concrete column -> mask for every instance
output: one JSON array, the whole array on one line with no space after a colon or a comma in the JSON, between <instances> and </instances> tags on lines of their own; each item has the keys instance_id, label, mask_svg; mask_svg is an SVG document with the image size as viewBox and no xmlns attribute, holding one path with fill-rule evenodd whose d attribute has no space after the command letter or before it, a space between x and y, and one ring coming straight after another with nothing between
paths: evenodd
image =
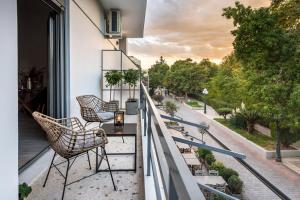
<instances>
[{"instance_id":1,"label":"concrete column","mask_svg":"<svg viewBox=\"0 0 300 200\"><path fill-rule=\"evenodd\" d=\"M1 0L0 13L0 25L1 29L0 34L0 88L1 95L0 102L1 107L0 118L0 125L1 129L0 134L1 138L0 143L0 156L1 160L0 171L0 186L1 190L0 195L0 199L14 200L18 200L18 59L17 15L17 0Z\"/></svg>"},{"instance_id":2,"label":"concrete column","mask_svg":"<svg viewBox=\"0 0 300 200\"><path fill-rule=\"evenodd\" d=\"M124 39L120 39L119 42L119 49L122 50L126 55L127 53L127 38L122 38Z\"/></svg>"}]
</instances>

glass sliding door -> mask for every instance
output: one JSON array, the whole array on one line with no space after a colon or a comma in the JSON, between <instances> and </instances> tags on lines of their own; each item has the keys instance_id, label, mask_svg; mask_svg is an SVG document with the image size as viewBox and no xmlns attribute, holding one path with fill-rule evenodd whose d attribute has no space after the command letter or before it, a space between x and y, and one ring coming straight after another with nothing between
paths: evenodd
<instances>
[{"instance_id":1,"label":"glass sliding door","mask_svg":"<svg viewBox=\"0 0 300 200\"><path fill-rule=\"evenodd\" d=\"M55 117L65 117L66 113L66 108L65 104L66 100L65 89L66 85L64 57L64 12L62 8L58 6L50 0L18 0L18 29L19 73L19 86L18 90L19 98L19 168L20 172L32 163L44 152L48 149L49 145L44 132L32 117L32 112L37 111Z\"/></svg>"}]
</instances>

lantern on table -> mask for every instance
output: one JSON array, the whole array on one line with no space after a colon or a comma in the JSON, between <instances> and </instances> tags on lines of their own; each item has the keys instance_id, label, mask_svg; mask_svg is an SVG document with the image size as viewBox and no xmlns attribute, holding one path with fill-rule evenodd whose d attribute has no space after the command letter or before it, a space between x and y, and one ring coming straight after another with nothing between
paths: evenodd
<instances>
[{"instance_id":1,"label":"lantern on table","mask_svg":"<svg viewBox=\"0 0 300 200\"><path fill-rule=\"evenodd\" d=\"M124 126L124 111L117 111L115 112L114 113L114 124L115 128L123 128Z\"/></svg>"}]
</instances>

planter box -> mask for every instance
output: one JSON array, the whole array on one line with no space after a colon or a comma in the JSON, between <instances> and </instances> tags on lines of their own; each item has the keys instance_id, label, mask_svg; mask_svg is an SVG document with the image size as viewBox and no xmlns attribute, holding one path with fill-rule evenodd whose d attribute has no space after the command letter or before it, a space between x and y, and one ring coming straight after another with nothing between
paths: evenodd
<instances>
[{"instance_id":1,"label":"planter box","mask_svg":"<svg viewBox=\"0 0 300 200\"><path fill-rule=\"evenodd\" d=\"M138 100L132 101L133 100L129 101L126 101L126 114L129 115L136 115L138 112Z\"/></svg>"},{"instance_id":2,"label":"planter box","mask_svg":"<svg viewBox=\"0 0 300 200\"><path fill-rule=\"evenodd\" d=\"M191 109L196 110L203 110L205 108L201 107L193 107L184 102L185 105Z\"/></svg>"}]
</instances>

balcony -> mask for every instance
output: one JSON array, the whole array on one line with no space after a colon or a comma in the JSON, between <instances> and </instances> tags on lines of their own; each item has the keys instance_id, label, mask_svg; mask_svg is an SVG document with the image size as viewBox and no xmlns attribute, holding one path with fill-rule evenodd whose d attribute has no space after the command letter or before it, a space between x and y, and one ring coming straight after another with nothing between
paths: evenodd
<instances>
[{"instance_id":1,"label":"balcony","mask_svg":"<svg viewBox=\"0 0 300 200\"><path fill-rule=\"evenodd\" d=\"M115 155L108 155L108 157L112 170L124 169L120 171L114 171L112 172L117 188L115 192L109 172L101 172L95 173L96 165L96 155L94 150L90 152L90 158L92 169L89 169L88 158L85 154L77 157L71 163L71 167L67 183L65 199L179 199L206 199L203 192L220 195L229 199L236 199L216 189L198 181L193 175L184 158L181 154L179 144L204 148L235 157L244 158L244 155L226 150L220 149L196 142L191 141L172 133L165 125L163 118L170 120L176 120L186 124L198 127L206 131L208 127L202 125L190 123L180 119L175 119L161 114L154 104L148 93L146 86L140 81L135 91L138 95L139 103L139 111L137 115L125 115L125 124L123 131L132 134L136 134L136 138L124 134L118 135L123 137L108 137L117 130L113 128L113 124L104 124L103 127L107 134L109 142L106 147L106 151ZM54 163L60 163L50 173L48 182L44 188L43 185L46 175L46 171L37 178L32 185L33 192L27 198L31 200L38 199L60 199L64 180L63 175L66 169L66 164L62 158L57 158ZM126 70L138 67L129 57L121 51L117 50L110 50L108 51L102 51L102 99L109 101L108 89L105 85L105 72L111 70ZM113 89L121 109L125 109L125 101L128 97L128 86L122 84L118 87ZM132 154L124 156L124 152L136 152L136 157ZM99 168L105 170L108 166L104 164Z\"/></svg>"}]
</instances>

